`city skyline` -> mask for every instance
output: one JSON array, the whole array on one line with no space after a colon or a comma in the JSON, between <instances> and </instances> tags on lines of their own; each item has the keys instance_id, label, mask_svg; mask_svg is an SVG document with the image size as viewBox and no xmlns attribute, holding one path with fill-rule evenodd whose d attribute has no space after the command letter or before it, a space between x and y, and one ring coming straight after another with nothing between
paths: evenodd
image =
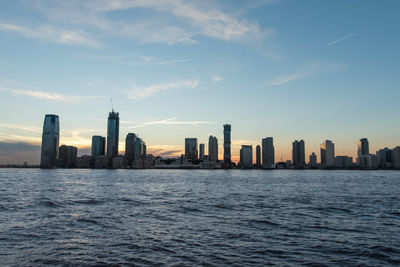
<instances>
[{"instance_id":1,"label":"city skyline","mask_svg":"<svg viewBox=\"0 0 400 267\"><path fill-rule=\"evenodd\" d=\"M146 141L147 153L165 156L178 156L184 153L184 137L196 137L199 143L207 144L210 134L218 138L218 159L223 159L223 136L221 125L228 123L232 125L231 148L232 160L238 162L242 145L252 145L255 160L256 145L261 145L261 139L270 136L274 138L275 161L290 160L293 140L305 140L305 159L314 151L320 160L320 144L326 139L334 141L336 155L347 155L357 159L357 143L360 138L369 138L371 154L385 147L393 148L400 143L397 104L400 93L398 86L399 38L393 35L400 21L396 12L400 6L397 1L364 1L362 6L350 1L323 2L317 1L298 2L287 0L246 2L218 1L176 1L170 2L110 1L108 5L99 5L94 1L70 1L68 5L62 2L54 2L50 5L44 0L35 4L29 1L0 2L0 91L2 116L0 120L0 163L23 163L39 164L43 116L50 113L57 114L61 120L59 145L78 146L78 153L90 155L92 135L107 136L106 115L111 110L109 99L113 99L115 108L120 114L119 154L124 152L126 134L133 131ZM357 20L352 14L357 6ZM152 23L143 23L150 18Z\"/></svg>"}]
</instances>

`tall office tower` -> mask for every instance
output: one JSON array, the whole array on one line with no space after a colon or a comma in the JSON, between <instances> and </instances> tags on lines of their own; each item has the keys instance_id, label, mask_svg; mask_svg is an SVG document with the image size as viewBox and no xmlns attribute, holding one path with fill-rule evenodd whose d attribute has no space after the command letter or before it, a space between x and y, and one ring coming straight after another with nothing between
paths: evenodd
<instances>
[{"instance_id":1,"label":"tall office tower","mask_svg":"<svg viewBox=\"0 0 400 267\"><path fill-rule=\"evenodd\" d=\"M107 134L107 156L110 157L114 157L118 155L119 132L119 113L112 110L113 111L109 113L108 121Z\"/></svg>"},{"instance_id":2,"label":"tall office tower","mask_svg":"<svg viewBox=\"0 0 400 267\"><path fill-rule=\"evenodd\" d=\"M199 145L199 158L200 160L204 160L204 152L205 146L203 143Z\"/></svg>"},{"instance_id":3,"label":"tall office tower","mask_svg":"<svg viewBox=\"0 0 400 267\"><path fill-rule=\"evenodd\" d=\"M44 121L42 137L41 156L41 161L40 168L53 168L55 165L58 158L59 150L59 119L58 115L46 114Z\"/></svg>"},{"instance_id":4,"label":"tall office tower","mask_svg":"<svg viewBox=\"0 0 400 267\"><path fill-rule=\"evenodd\" d=\"M256 148L256 168L260 168L261 166L261 149L260 145L257 145Z\"/></svg>"},{"instance_id":5,"label":"tall office tower","mask_svg":"<svg viewBox=\"0 0 400 267\"><path fill-rule=\"evenodd\" d=\"M242 165L242 168L249 169L253 167L253 153L252 146L250 145L242 145L242 147L240 151L240 161Z\"/></svg>"},{"instance_id":6,"label":"tall office tower","mask_svg":"<svg viewBox=\"0 0 400 267\"><path fill-rule=\"evenodd\" d=\"M105 153L105 137L99 136L94 136L92 137L92 141L91 154L92 158L94 158L98 156L103 156Z\"/></svg>"},{"instance_id":7,"label":"tall office tower","mask_svg":"<svg viewBox=\"0 0 400 267\"><path fill-rule=\"evenodd\" d=\"M224 137L224 168L231 168L231 126L230 124L226 124L222 126L224 127L224 129L223 133Z\"/></svg>"},{"instance_id":8,"label":"tall office tower","mask_svg":"<svg viewBox=\"0 0 400 267\"><path fill-rule=\"evenodd\" d=\"M334 144L332 141L328 140L327 140L322 144L320 145L321 157L321 165L329 167L333 167L335 164L335 153Z\"/></svg>"},{"instance_id":9,"label":"tall office tower","mask_svg":"<svg viewBox=\"0 0 400 267\"><path fill-rule=\"evenodd\" d=\"M317 164L317 156L313 151L312 153L309 157L309 164L311 167L315 167Z\"/></svg>"},{"instance_id":10,"label":"tall office tower","mask_svg":"<svg viewBox=\"0 0 400 267\"><path fill-rule=\"evenodd\" d=\"M136 134L132 133L128 133L126 137L125 144L125 156L128 162L128 166L132 167L131 166L135 159L135 143L137 138Z\"/></svg>"},{"instance_id":11,"label":"tall office tower","mask_svg":"<svg viewBox=\"0 0 400 267\"><path fill-rule=\"evenodd\" d=\"M77 147L63 145L59 147L59 157L60 167L67 168L74 168L78 165L76 165L77 161L77 151L78 151Z\"/></svg>"},{"instance_id":12,"label":"tall office tower","mask_svg":"<svg viewBox=\"0 0 400 267\"><path fill-rule=\"evenodd\" d=\"M185 155L186 159L197 160L198 156L197 142L197 138L185 138Z\"/></svg>"},{"instance_id":13,"label":"tall office tower","mask_svg":"<svg viewBox=\"0 0 400 267\"><path fill-rule=\"evenodd\" d=\"M265 169L270 169L274 168L275 163L274 156L274 152L273 139L272 137L268 137L263 139L262 140L262 168Z\"/></svg>"},{"instance_id":14,"label":"tall office tower","mask_svg":"<svg viewBox=\"0 0 400 267\"><path fill-rule=\"evenodd\" d=\"M358 145L358 157L359 157L363 155L369 154L369 143L367 138L363 138L359 140Z\"/></svg>"},{"instance_id":15,"label":"tall office tower","mask_svg":"<svg viewBox=\"0 0 400 267\"><path fill-rule=\"evenodd\" d=\"M218 142L217 138L211 135L209 138L208 148L208 152L210 161L215 162L218 160Z\"/></svg>"},{"instance_id":16,"label":"tall office tower","mask_svg":"<svg viewBox=\"0 0 400 267\"><path fill-rule=\"evenodd\" d=\"M305 145L304 140L299 140L301 141L295 140L292 144L292 164L297 167L301 167L305 165Z\"/></svg>"},{"instance_id":17,"label":"tall office tower","mask_svg":"<svg viewBox=\"0 0 400 267\"><path fill-rule=\"evenodd\" d=\"M144 159L146 156L146 146L144 142L141 138L137 137L136 138L134 145L134 159L135 161L140 159Z\"/></svg>"}]
</instances>

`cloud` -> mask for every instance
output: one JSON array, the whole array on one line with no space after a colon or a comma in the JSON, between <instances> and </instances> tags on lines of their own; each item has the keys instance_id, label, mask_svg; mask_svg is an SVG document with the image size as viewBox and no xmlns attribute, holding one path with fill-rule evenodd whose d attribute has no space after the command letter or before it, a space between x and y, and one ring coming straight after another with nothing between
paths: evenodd
<instances>
[{"instance_id":1,"label":"cloud","mask_svg":"<svg viewBox=\"0 0 400 267\"><path fill-rule=\"evenodd\" d=\"M31 126L22 125L14 124L10 124L0 123L0 128L16 129L19 130L28 131L30 132L41 133L42 129L41 127Z\"/></svg>"},{"instance_id":2,"label":"cloud","mask_svg":"<svg viewBox=\"0 0 400 267\"><path fill-rule=\"evenodd\" d=\"M0 164L21 164L26 161L30 164L39 164L40 156L40 150L41 146L40 145L23 142L8 142L0 141Z\"/></svg>"},{"instance_id":3,"label":"cloud","mask_svg":"<svg viewBox=\"0 0 400 267\"><path fill-rule=\"evenodd\" d=\"M3 91L11 93L16 95L20 95L27 96L39 99L52 100L50 101L69 102L71 103L75 102L79 102L88 99L93 99L102 98L102 96L75 96L59 94L60 93L46 92L33 90L17 89L4 87L0 87L0 91Z\"/></svg>"},{"instance_id":4,"label":"cloud","mask_svg":"<svg viewBox=\"0 0 400 267\"><path fill-rule=\"evenodd\" d=\"M34 28L25 27L20 25L0 22L0 31L4 31L15 32L19 33L28 38L40 39L58 43L67 44L83 45L93 47L101 47L101 44L96 41L92 39L84 32L80 30L74 30L76 31L69 30L59 29L53 26L47 25Z\"/></svg>"},{"instance_id":5,"label":"cloud","mask_svg":"<svg viewBox=\"0 0 400 267\"><path fill-rule=\"evenodd\" d=\"M167 157L178 157L182 155L180 154L184 154L184 150L182 146L168 145L152 145L146 147L147 151L147 154L152 154L156 156Z\"/></svg>"},{"instance_id":6,"label":"cloud","mask_svg":"<svg viewBox=\"0 0 400 267\"><path fill-rule=\"evenodd\" d=\"M146 98L163 91L180 88L196 88L198 85L198 81L194 80L188 80L184 81L179 81L167 83L153 85L146 87L136 87L128 91L127 90L128 97L129 97L136 100Z\"/></svg>"},{"instance_id":7,"label":"cloud","mask_svg":"<svg viewBox=\"0 0 400 267\"><path fill-rule=\"evenodd\" d=\"M212 78L214 83L217 83L224 80L224 77L220 76L213 76L213 78Z\"/></svg>"},{"instance_id":8,"label":"cloud","mask_svg":"<svg viewBox=\"0 0 400 267\"><path fill-rule=\"evenodd\" d=\"M168 118L170 119L158 120L160 121L142 122L133 122L121 121L121 124L134 124L134 126L127 127L130 129L138 128L146 126L155 125L190 125L195 126L203 124L213 124L216 122L198 121L177 121L178 118Z\"/></svg>"},{"instance_id":9,"label":"cloud","mask_svg":"<svg viewBox=\"0 0 400 267\"><path fill-rule=\"evenodd\" d=\"M322 73L333 72L347 68L347 66L346 65L338 64L320 65L322 64L311 64L311 65L302 70L289 74L282 75L271 81L267 83L267 86L276 86L283 85L290 82L303 79Z\"/></svg>"},{"instance_id":10,"label":"cloud","mask_svg":"<svg viewBox=\"0 0 400 267\"><path fill-rule=\"evenodd\" d=\"M354 36L358 34L358 32L354 32L354 33L349 34L342 37L331 42L327 44L328 47L336 44L342 41Z\"/></svg>"}]
</instances>

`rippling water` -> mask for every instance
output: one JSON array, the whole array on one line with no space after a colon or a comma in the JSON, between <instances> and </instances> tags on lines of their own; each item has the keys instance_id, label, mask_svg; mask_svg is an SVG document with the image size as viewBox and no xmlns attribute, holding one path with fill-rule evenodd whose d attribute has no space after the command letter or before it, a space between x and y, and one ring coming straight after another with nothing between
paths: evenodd
<instances>
[{"instance_id":1,"label":"rippling water","mask_svg":"<svg viewBox=\"0 0 400 267\"><path fill-rule=\"evenodd\" d=\"M20 266L35 265L107 265L111 264L147 266L162 265L200 265L213 266L228 265L233 266L274 264L279 265L390 265L400 264L400 172L382 171L288 171L158 170L70 170L0 169L0 264Z\"/></svg>"}]
</instances>

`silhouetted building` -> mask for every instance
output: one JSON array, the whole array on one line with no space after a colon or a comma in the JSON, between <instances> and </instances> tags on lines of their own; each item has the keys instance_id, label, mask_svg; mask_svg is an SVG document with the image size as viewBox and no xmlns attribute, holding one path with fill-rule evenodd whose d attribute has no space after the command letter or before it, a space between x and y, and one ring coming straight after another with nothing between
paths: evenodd
<instances>
[{"instance_id":1,"label":"silhouetted building","mask_svg":"<svg viewBox=\"0 0 400 267\"><path fill-rule=\"evenodd\" d=\"M105 155L105 137L99 136L93 136L92 139L91 156L94 158L98 156L102 156Z\"/></svg>"},{"instance_id":2,"label":"silhouetted building","mask_svg":"<svg viewBox=\"0 0 400 267\"><path fill-rule=\"evenodd\" d=\"M335 165L335 153L334 144L332 141L328 140L327 140L322 144L320 145L321 157L321 165L327 167L334 167Z\"/></svg>"},{"instance_id":3,"label":"silhouetted building","mask_svg":"<svg viewBox=\"0 0 400 267\"><path fill-rule=\"evenodd\" d=\"M204 160L204 150L205 146L202 142L199 146L199 158L200 160Z\"/></svg>"},{"instance_id":4,"label":"silhouetted building","mask_svg":"<svg viewBox=\"0 0 400 267\"><path fill-rule=\"evenodd\" d=\"M133 162L135 161L135 145L137 137L136 134L132 133L128 133L126 137L125 144L125 156L127 160L128 163L126 164L131 167Z\"/></svg>"},{"instance_id":5,"label":"silhouetted building","mask_svg":"<svg viewBox=\"0 0 400 267\"><path fill-rule=\"evenodd\" d=\"M240 160L242 168L247 169L251 169L253 166L253 153L252 146L250 145L242 145L242 147L240 151Z\"/></svg>"},{"instance_id":6,"label":"silhouetted building","mask_svg":"<svg viewBox=\"0 0 400 267\"><path fill-rule=\"evenodd\" d=\"M353 159L352 157L344 156L336 156L335 159L335 167L338 168L349 168L353 167L354 163L353 164Z\"/></svg>"},{"instance_id":7,"label":"silhouetted building","mask_svg":"<svg viewBox=\"0 0 400 267\"><path fill-rule=\"evenodd\" d=\"M377 156L374 154L363 154L365 155L361 155L358 159L358 164L361 169L375 169L378 167L378 163Z\"/></svg>"},{"instance_id":8,"label":"silhouetted building","mask_svg":"<svg viewBox=\"0 0 400 267\"><path fill-rule=\"evenodd\" d=\"M58 115L46 114L45 116L42 135L41 155L41 159L40 168L53 168L55 165L58 158L59 150L59 119Z\"/></svg>"},{"instance_id":9,"label":"silhouetted building","mask_svg":"<svg viewBox=\"0 0 400 267\"><path fill-rule=\"evenodd\" d=\"M197 160L198 158L197 140L197 138L185 138L185 158L188 159L193 160Z\"/></svg>"},{"instance_id":10,"label":"silhouetted building","mask_svg":"<svg viewBox=\"0 0 400 267\"><path fill-rule=\"evenodd\" d=\"M262 168L265 169L270 169L274 168L275 164L274 152L273 139L272 137L269 137L262 139Z\"/></svg>"},{"instance_id":11,"label":"silhouetted building","mask_svg":"<svg viewBox=\"0 0 400 267\"><path fill-rule=\"evenodd\" d=\"M218 142L217 138L211 135L209 138L208 148L209 160L213 162L216 162L218 159Z\"/></svg>"},{"instance_id":12,"label":"silhouetted building","mask_svg":"<svg viewBox=\"0 0 400 267\"><path fill-rule=\"evenodd\" d=\"M393 148L392 153L392 160L394 168L399 169L400 169L400 146L395 146L397 147Z\"/></svg>"},{"instance_id":13,"label":"silhouetted building","mask_svg":"<svg viewBox=\"0 0 400 267\"><path fill-rule=\"evenodd\" d=\"M292 144L292 164L296 167L303 167L305 164L305 145L304 140L299 140L301 141L295 140Z\"/></svg>"},{"instance_id":14,"label":"silhouetted building","mask_svg":"<svg viewBox=\"0 0 400 267\"><path fill-rule=\"evenodd\" d=\"M73 146L69 146L63 145L59 147L59 160L60 166L58 167L69 168L75 168L77 164L77 148Z\"/></svg>"},{"instance_id":15,"label":"silhouetted building","mask_svg":"<svg viewBox=\"0 0 400 267\"><path fill-rule=\"evenodd\" d=\"M393 150L386 147L383 149L381 149L376 152L378 164L378 167L385 168L389 168L393 166L392 156Z\"/></svg>"},{"instance_id":16,"label":"silhouetted building","mask_svg":"<svg viewBox=\"0 0 400 267\"><path fill-rule=\"evenodd\" d=\"M367 138L361 138L358 143L357 160L357 164L360 165L361 165L360 161L359 157L360 158L365 155L369 154L369 143Z\"/></svg>"},{"instance_id":17,"label":"silhouetted building","mask_svg":"<svg viewBox=\"0 0 400 267\"><path fill-rule=\"evenodd\" d=\"M107 156L110 157L114 157L118 155L119 133L119 113L112 110L113 111L109 113L107 131Z\"/></svg>"},{"instance_id":18,"label":"silhouetted building","mask_svg":"<svg viewBox=\"0 0 400 267\"><path fill-rule=\"evenodd\" d=\"M309 163L310 167L316 167L317 165L317 156L313 151L312 153L309 157Z\"/></svg>"},{"instance_id":19,"label":"silhouetted building","mask_svg":"<svg viewBox=\"0 0 400 267\"><path fill-rule=\"evenodd\" d=\"M256 168L261 168L261 149L260 145L257 145L256 148Z\"/></svg>"},{"instance_id":20,"label":"silhouetted building","mask_svg":"<svg viewBox=\"0 0 400 267\"><path fill-rule=\"evenodd\" d=\"M224 137L224 168L231 168L231 126L230 124L226 124L222 126L224 127L224 129L223 133Z\"/></svg>"}]
</instances>

